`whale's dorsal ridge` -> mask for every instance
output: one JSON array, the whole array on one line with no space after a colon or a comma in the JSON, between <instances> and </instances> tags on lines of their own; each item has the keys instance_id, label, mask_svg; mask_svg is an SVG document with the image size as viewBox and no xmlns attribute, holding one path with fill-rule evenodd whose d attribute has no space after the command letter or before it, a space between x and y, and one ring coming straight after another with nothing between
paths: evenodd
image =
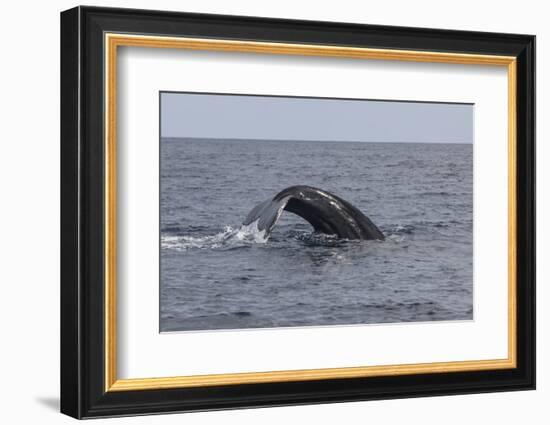
<instances>
[{"instance_id":1,"label":"whale's dorsal ridge","mask_svg":"<svg viewBox=\"0 0 550 425\"><path fill-rule=\"evenodd\" d=\"M311 186L299 185L286 188L272 197L254 207L244 220L243 225L249 225L255 222L259 231L265 231L267 237L272 231L283 211L289 211L303 218L311 224L316 232L335 235L341 238L370 240L374 239L383 240L384 236L374 223L358 209L348 202L329 192Z\"/></svg>"}]
</instances>

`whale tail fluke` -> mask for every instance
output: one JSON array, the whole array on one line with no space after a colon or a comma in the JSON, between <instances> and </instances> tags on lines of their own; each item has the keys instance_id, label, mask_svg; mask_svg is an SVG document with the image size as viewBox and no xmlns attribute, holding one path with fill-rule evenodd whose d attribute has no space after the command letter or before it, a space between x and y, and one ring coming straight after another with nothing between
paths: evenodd
<instances>
[{"instance_id":1,"label":"whale tail fluke","mask_svg":"<svg viewBox=\"0 0 550 425\"><path fill-rule=\"evenodd\" d=\"M243 226L249 226L255 223L259 231L265 231L265 236L268 237L284 210L294 213L309 222L313 227L315 232L331 235L335 235L340 238L370 240L384 240L384 235L369 218L358 209L346 201L324 190L308 186L293 186L283 190L271 198L257 205L252 209L243 222Z\"/></svg>"}]
</instances>

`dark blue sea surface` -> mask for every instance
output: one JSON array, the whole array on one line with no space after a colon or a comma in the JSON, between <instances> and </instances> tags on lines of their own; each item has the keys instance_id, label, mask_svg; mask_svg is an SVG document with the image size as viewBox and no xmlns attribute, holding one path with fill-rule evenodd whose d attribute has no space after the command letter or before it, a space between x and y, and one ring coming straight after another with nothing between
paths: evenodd
<instances>
[{"instance_id":1,"label":"dark blue sea surface","mask_svg":"<svg viewBox=\"0 0 550 425\"><path fill-rule=\"evenodd\" d=\"M410 322L417 321L467 320L473 319L472 244L472 144L435 144L187 139L163 138L161 144L161 239L160 331L177 331ZM241 229L242 221L254 206L291 185L310 185L329 191L355 205L386 234L386 241L349 241L313 234L311 226L298 216L285 211L268 240Z\"/></svg>"}]
</instances>

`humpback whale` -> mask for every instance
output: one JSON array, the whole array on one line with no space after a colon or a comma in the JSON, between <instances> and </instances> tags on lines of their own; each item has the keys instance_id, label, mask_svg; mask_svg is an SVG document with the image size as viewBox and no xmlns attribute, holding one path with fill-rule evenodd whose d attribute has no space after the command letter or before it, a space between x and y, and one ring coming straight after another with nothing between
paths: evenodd
<instances>
[{"instance_id":1,"label":"humpback whale","mask_svg":"<svg viewBox=\"0 0 550 425\"><path fill-rule=\"evenodd\" d=\"M350 203L327 191L313 187L301 185L288 187L270 198L254 207L243 222L243 226L248 226L256 222L257 227L259 231L265 231L264 238L268 237L283 212L288 211L301 217L311 224L316 232L335 236L346 239L377 240L384 240L384 235L370 219Z\"/></svg>"}]
</instances>

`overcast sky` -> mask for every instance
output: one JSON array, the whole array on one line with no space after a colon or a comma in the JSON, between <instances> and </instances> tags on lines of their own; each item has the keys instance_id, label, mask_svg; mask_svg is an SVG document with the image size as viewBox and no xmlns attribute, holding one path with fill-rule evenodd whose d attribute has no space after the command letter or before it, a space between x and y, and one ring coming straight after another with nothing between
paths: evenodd
<instances>
[{"instance_id":1,"label":"overcast sky","mask_svg":"<svg viewBox=\"0 0 550 425\"><path fill-rule=\"evenodd\" d=\"M303 140L383 142L458 143L473 143L473 106L469 104L453 104L385 101L324 99L283 97L178 93L161 93L161 137L188 137Z\"/></svg>"}]
</instances>

